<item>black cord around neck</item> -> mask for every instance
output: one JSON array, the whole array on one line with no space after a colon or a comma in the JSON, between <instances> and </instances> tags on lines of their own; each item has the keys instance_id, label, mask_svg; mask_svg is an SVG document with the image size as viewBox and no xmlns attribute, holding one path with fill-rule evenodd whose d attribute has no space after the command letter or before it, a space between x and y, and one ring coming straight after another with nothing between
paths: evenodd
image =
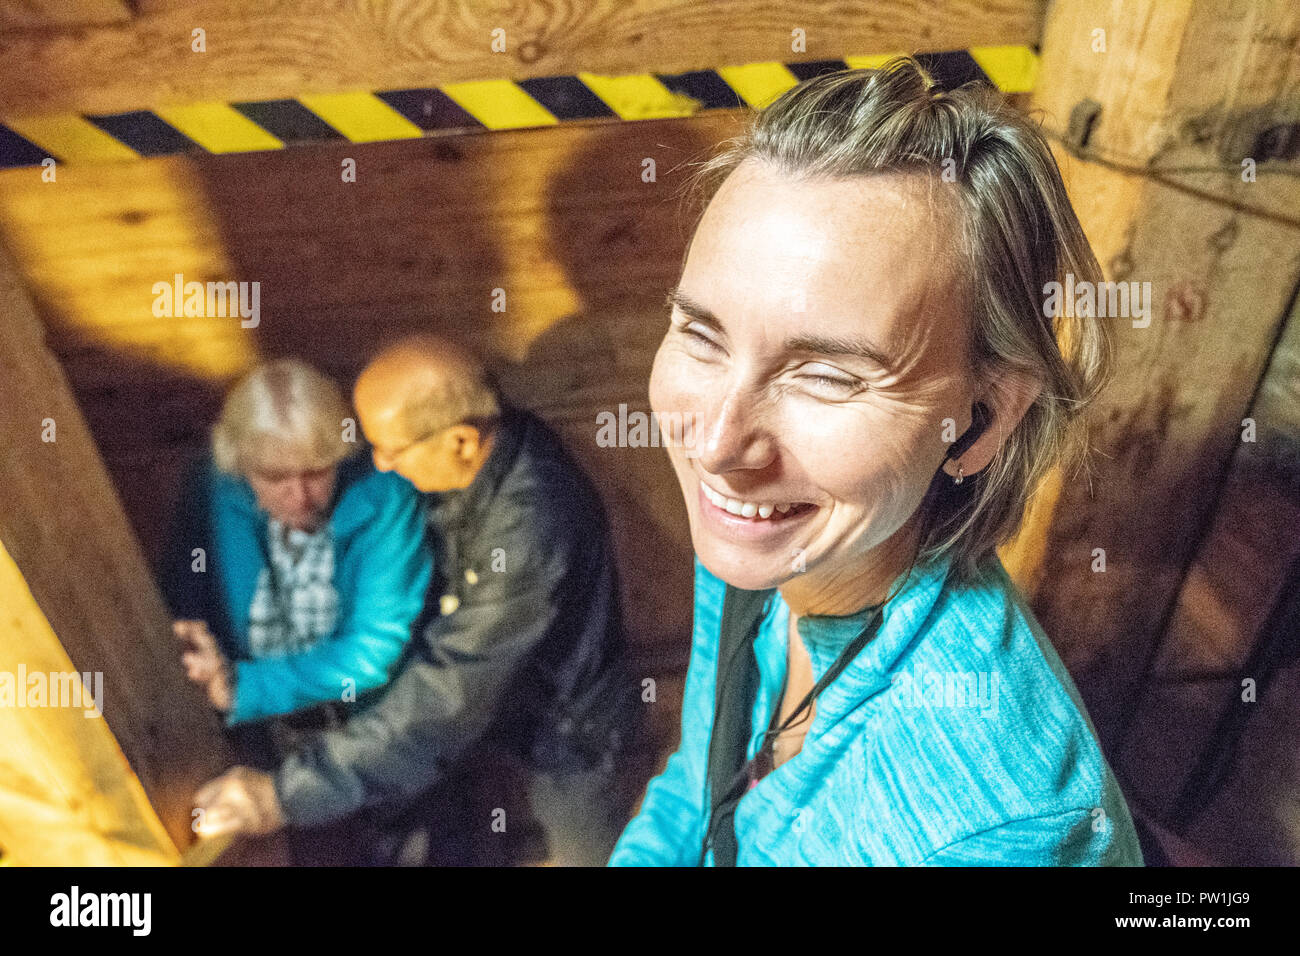
<instances>
[{"instance_id":1,"label":"black cord around neck","mask_svg":"<svg viewBox=\"0 0 1300 956\"><path fill-rule=\"evenodd\" d=\"M728 805L736 804L746 791L754 770L769 751L775 738L791 726L805 711L809 711L817 698L852 662L875 634L883 617L883 608L891 597L873 607L869 619L857 636L842 650L833 663L805 696L795 710L775 729L770 727L764 734L756 756L745 761L736 773L721 796L714 796L700 858L702 866L724 812ZM729 670L724 676L724 689L730 677ZM735 651L729 661L734 663Z\"/></svg>"}]
</instances>

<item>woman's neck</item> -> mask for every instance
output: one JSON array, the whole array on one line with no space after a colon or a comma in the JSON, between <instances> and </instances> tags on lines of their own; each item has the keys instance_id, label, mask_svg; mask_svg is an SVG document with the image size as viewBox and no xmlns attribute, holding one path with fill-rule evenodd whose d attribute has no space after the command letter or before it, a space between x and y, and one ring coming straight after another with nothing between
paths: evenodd
<instances>
[{"instance_id":1,"label":"woman's neck","mask_svg":"<svg viewBox=\"0 0 1300 956\"><path fill-rule=\"evenodd\" d=\"M782 598L794 616L847 616L885 601L892 584L912 563L919 547L920 511L919 507L913 517L888 539L862 557L849 564L833 567L820 566L796 576L779 587Z\"/></svg>"}]
</instances>

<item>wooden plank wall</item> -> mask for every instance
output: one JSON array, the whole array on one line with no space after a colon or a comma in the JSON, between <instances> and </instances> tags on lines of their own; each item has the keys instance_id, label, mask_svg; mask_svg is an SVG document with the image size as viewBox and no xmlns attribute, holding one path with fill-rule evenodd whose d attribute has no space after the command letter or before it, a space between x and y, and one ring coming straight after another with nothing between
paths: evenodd
<instances>
[{"instance_id":1,"label":"wooden plank wall","mask_svg":"<svg viewBox=\"0 0 1300 956\"><path fill-rule=\"evenodd\" d=\"M18 706L16 698L0 708L0 863L27 865L163 865L176 862L179 856L134 773L123 771L126 761L105 720L88 715L84 706L87 698L64 697L60 683L52 696L28 697L30 675L39 674L45 687L51 686L46 675L68 675L82 673L65 652L27 586L13 558L0 541L0 603L4 616L4 634L0 644L0 670L26 702L40 700L42 707ZM93 674L88 683L91 694L96 693Z\"/></svg>"},{"instance_id":2,"label":"wooden plank wall","mask_svg":"<svg viewBox=\"0 0 1300 956\"><path fill-rule=\"evenodd\" d=\"M664 293L676 278L688 227L675 196L686 163L737 130L738 116L713 112L690 120L587 126L193 159L170 158L94 168L65 165L49 185L32 170L0 171L0 229L13 248L147 554L157 557L181 468L200 450L226 384L259 358L301 354L347 383L379 343L402 332L434 329L465 340L490 355L513 399L538 411L558 428L596 478L614 522L630 629L646 675L661 678L660 729L675 740L675 700L689 647L691 556L676 484L662 450L597 448L595 416L600 411L645 411L649 366L665 325ZM0 32L0 61L11 65L0 83L0 116L116 111L206 100L261 99L314 92L430 86L452 81L594 72L679 71L758 61L825 58L902 49L928 51L1036 41L1044 15L1040 0L850 3L653 0L518 5L506 11L468 2L286 2L141 0L130 24L68 32ZM154 319L151 286L178 273L197 281L236 279L261 282L262 325L245 331L235 320ZM357 159L358 182L341 182L340 162ZM205 29L208 54L191 52L191 30ZM491 30L506 29L506 53L491 52ZM807 51L791 54L791 30L806 31ZM506 314L489 309L496 288L507 292ZM657 162L656 182L641 179L646 158Z\"/></svg>"},{"instance_id":3,"label":"wooden plank wall","mask_svg":"<svg viewBox=\"0 0 1300 956\"><path fill-rule=\"evenodd\" d=\"M1247 414L1255 432L1237 446L1214 511L1182 583L1131 731L1123 761L1135 772L1136 793L1150 804L1153 813L1225 865L1295 865L1300 774L1296 744L1300 736L1300 619L1284 616L1300 597L1300 304L1296 300Z\"/></svg>"},{"instance_id":4,"label":"wooden plank wall","mask_svg":"<svg viewBox=\"0 0 1300 956\"><path fill-rule=\"evenodd\" d=\"M1242 443L1242 420L1255 411L1265 434L1296 436L1293 413L1255 404L1300 277L1300 188L1293 161L1260 162L1254 182L1242 177L1242 121L1293 113L1300 93L1300 9L1282 0L1242 5L1218 2L1116 4L1099 1L1055 5L1045 29L1039 85L1033 99L1048 129L1063 134L1075 104L1092 99L1101 109L1084 155L1057 149L1074 204L1110 280L1151 281L1155 303L1148 329L1119 320L1120 373L1095 422L1101 457L1091 484L1055 482L1040 499L1033 559L1020 568L1038 615L1076 677L1109 752L1137 809L1182 831L1189 821L1167 812L1201 751L1224 746L1214 724L1284 582L1296 544L1295 487L1261 482L1266 444ZM1202 848L1218 859L1250 860L1274 853L1296 862L1295 774L1285 790L1264 794L1255 779L1243 779L1237 806L1220 807L1220 816L1237 816L1236 846L1201 829ZM1093 548L1106 549L1106 572L1091 571ZM1282 726L1260 717L1256 724L1265 735ZM1295 706L1277 701L1272 720ZM1294 379L1273 386L1294 395ZM1260 813L1273 806L1267 834Z\"/></svg>"},{"instance_id":5,"label":"wooden plank wall","mask_svg":"<svg viewBox=\"0 0 1300 956\"><path fill-rule=\"evenodd\" d=\"M63 169L51 189L32 184L33 170L0 175L0 203L32 289L43 306L52 345L67 371L148 553L157 556L180 467L201 449L227 380L261 357L299 354L347 384L382 341L415 330L439 330L489 354L512 399L543 414L567 437L601 487L619 539L632 633L641 646L666 645L678 651L689 624L690 542L671 470L661 449L598 448L596 413L648 410L645 388L651 361L667 322L662 298L677 276L687 231L676 196L687 160L735 130L734 115L695 120L586 126L397 143ZM244 330L237 318L154 318L150 288L178 272L197 280L233 278L261 282L261 326ZM357 183L341 181L343 159L357 159ZM657 183L641 181L644 158L656 159ZM494 289L505 290L506 312L493 313Z\"/></svg>"},{"instance_id":6,"label":"wooden plank wall","mask_svg":"<svg viewBox=\"0 0 1300 956\"><path fill-rule=\"evenodd\" d=\"M190 797L197 786L224 767L227 755L215 716L184 677L164 611L123 511L58 362L46 347L43 328L10 260L0 252L0 463L2 564L16 564L4 571L3 661L10 673L73 669L101 675L103 720L70 718L66 709L51 707L5 720L14 730L0 738L5 762L16 769L2 778L7 826L18 826L18 854L29 862L49 863L91 859L96 852L121 860L168 853L190 842ZM26 832L41 820L69 828L65 834ZM153 810L134 801L142 784ZM71 856L47 858L43 854L56 845Z\"/></svg>"},{"instance_id":7,"label":"wooden plank wall","mask_svg":"<svg viewBox=\"0 0 1300 956\"><path fill-rule=\"evenodd\" d=\"M0 8L0 30L46 30L125 23L134 15L126 0L8 0Z\"/></svg>"},{"instance_id":8,"label":"wooden plank wall","mask_svg":"<svg viewBox=\"0 0 1300 956\"><path fill-rule=\"evenodd\" d=\"M1293 178L1266 170L1247 184L1230 154L1243 118L1300 94L1297 10L1283 0L1241 5L1215 0L1055 3L1045 23L1040 3L690 3L674 0L519 7L501 24L469 4L335 2L325 17L304 3L143 1L132 24L73 36L0 33L0 55L32 66L0 82L0 112L111 111L192 99L247 99L354 88L381 89L492 77L696 68L786 58L791 27L808 29L808 57L1043 40L1036 108L1058 138L1080 100L1095 99L1102 109L1085 154L1057 149L1076 207L1110 279L1151 282L1156 302L1149 329L1120 322L1120 375L1094 423L1101 458L1090 485L1053 476L1038 498L1025 532L1003 555L1079 682L1107 749L1140 812L1164 818L1203 744L1213 743L1219 696L1254 650L1289 563L1258 503L1296 500L1285 484L1260 485L1258 451L1240 442L1241 419L1254 413L1278 434L1296 434L1262 384L1300 273L1300 193ZM181 463L200 449L225 383L260 357L300 353L346 382L378 343L399 332L436 328L490 354L514 398L552 420L596 478L615 522L632 631L647 675L681 675L689 617L689 540L672 475L660 450L598 448L594 415L619 406L645 410L645 380L665 319L661 295L676 276L688 225L675 198L680 166L735 130L736 116L712 113L692 119L576 127L60 170L57 187L28 170L0 172L0 220L146 549L156 551ZM235 320L154 319L149 288L177 272L197 281L235 279L262 282L262 326L244 331ZM203 25L221 59L188 54L189 29ZM495 25L508 29L508 53L489 54L483 36ZM658 715L665 740L675 739L674 688ZM357 159L358 183L341 183L342 159ZM1106 548L1107 572L1091 572L1094 547ZM642 159L656 159L658 181L641 181ZM506 290L507 312L491 312L491 293ZM1249 810L1249 795L1213 818Z\"/></svg>"}]
</instances>

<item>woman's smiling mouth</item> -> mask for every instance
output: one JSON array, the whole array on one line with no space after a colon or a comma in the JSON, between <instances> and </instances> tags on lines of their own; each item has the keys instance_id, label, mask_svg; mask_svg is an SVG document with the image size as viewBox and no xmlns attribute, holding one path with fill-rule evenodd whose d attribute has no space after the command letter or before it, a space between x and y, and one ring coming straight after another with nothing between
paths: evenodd
<instances>
[{"instance_id":1,"label":"woman's smiling mouth","mask_svg":"<svg viewBox=\"0 0 1300 956\"><path fill-rule=\"evenodd\" d=\"M700 514L710 525L731 535L758 536L787 530L817 510L817 505L805 502L778 502L748 501L725 496L701 481L699 485Z\"/></svg>"}]
</instances>

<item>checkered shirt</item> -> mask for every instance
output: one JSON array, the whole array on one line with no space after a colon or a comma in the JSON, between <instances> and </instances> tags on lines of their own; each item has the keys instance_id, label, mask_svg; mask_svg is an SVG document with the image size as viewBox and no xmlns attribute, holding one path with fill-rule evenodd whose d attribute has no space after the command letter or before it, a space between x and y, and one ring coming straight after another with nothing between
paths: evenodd
<instances>
[{"instance_id":1,"label":"checkered shirt","mask_svg":"<svg viewBox=\"0 0 1300 956\"><path fill-rule=\"evenodd\" d=\"M314 534L288 528L276 519L269 519L267 533L269 563L260 572L250 611L249 642L253 658L295 653L307 649L334 630L338 613L338 595L334 585L334 552L332 531L328 521Z\"/></svg>"}]
</instances>

